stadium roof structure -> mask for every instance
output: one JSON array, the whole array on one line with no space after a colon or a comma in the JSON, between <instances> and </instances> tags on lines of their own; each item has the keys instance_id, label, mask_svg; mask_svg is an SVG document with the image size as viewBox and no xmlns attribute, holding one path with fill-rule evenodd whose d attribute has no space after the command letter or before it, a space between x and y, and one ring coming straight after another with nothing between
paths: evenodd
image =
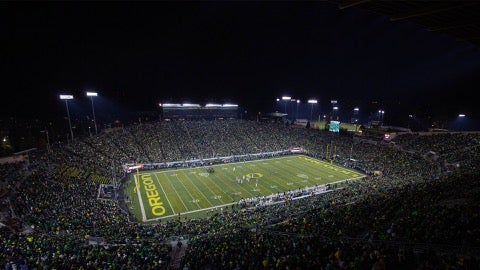
<instances>
[{"instance_id":1,"label":"stadium roof structure","mask_svg":"<svg viewBox=\"0 0 480 270\"><path fill-rule=\"evenodd\" d=\"M398 21L405 20L424 27L429 31L434 32L443 32L461 41L468 42L480 48L480 1L381 1L359 0L335 0L330 2L338 4L338 9L357 8L362 9L389 17L391 21Z\"/></svg>"}]
</instances>

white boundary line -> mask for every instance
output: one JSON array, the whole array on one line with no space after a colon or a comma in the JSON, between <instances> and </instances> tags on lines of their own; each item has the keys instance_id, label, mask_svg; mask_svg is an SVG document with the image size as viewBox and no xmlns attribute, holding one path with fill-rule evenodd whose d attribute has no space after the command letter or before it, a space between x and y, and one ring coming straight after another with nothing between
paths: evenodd
<instances>
[{"instance_id":1,"label":"white boundary line","mask_svg":"<svg viewBox=\"0 0 480 270\"><path fill-rule=\"evenodd\" d=\"M349 168L344 167L339 165L330 163L325 161L310 157L305 155L301 155L301 156L311 160L318 161L327 165L329 165L333 167L340 168L344 170L352 173L359 174L359 176L364 176L364 174L353 170ZM348 180L347 178L346 180Z\"/></svg>"},{"instance_id":2,"label":"white boundary line","mask_svg":"<svg viewBox=\"0 0 480 270\"><path fill-rule=\"evenodd\" d=\"M165 168L158 170L152 170L158 173L164 173L178 171L195 169L196 168L201 168L231 165L240 164L244 163L259 162L267 160L272 160L289 158L298 157L303 157L323 163L331 166L334 167L340 168L347 171L361 175L365 175L362 173L336 164L332 164L326 161L310 157L306 155L295 155L293 156L289 155L291 156L286 156L271 158L260 159L258 160L242 161L236 162L223 164L207 165L203 166L189 167L177 169L171 169ZM147 173L143 173L143 174L147 174L150 172L145 172Z\"/></svg>"},{"instance_id":3,"label":"white boundary line","mask_svg":"<svg viewBox=\"0 0 480 270\"><path fill-rule=\"evenodd\" d=\"M205 211L218 208L226 207L231 205L238 204L238 202L233 202L235 203L231 203L205 208L199 209L181 213L182 215ZM328 183L322 185L326 186L328 184L335 184L352 180L358 180L366 177L367 176L363 176L359 177L353 178ZM175 214L173 215L165 216L151 219L147 220L144 221L146 222L157 221L163 219L174 217L177 215ZM312 196L310 195L306 196L302 196L294 198L292 200L296 200ZM279 201L275 204L286 202L284 201ZM325 192L324 193L335 191L334 190L330 190ZM317 194L315 195L319 195L321 194Z\"/></svg>"},{"instance_id":4,"label":"white boundary line","mask_svg":"<svg viewBox=\"0 0 480 270\"><path fill-rule=\"evenodd\" d=\"M138 200L139 198L140 207L142 215L142 220L145 221L147 220L146 213L145 211L143 202L142 197L140 193L140 188L138 188L138 180L135 174L134 176L135 182L135 186L137 194Z\"/></svg>"},{"instance_id":5,"label":"white boundary line","mask_svg":"<svg viewBox=\"0 0 480 270\"><path fill-rule=\"evenodd\" d=\"M212 209L224 207L229 206L235 204L237 204L237 202L233 203L230 203L222 205L219 205L211 207L194 210L186 212L182 212L181 215L194 213L196 212L207 211ZM175 214L173 215L165 216L152 219L146 220L145 220L146 222L155 221L167 218L175 217L177 215Z\"/></svg>"},{"instance_id":6,"label":"white boundary line","mask_svg":"<svg viewBox=\"0 0 480 270\"><path fill-rule=\"evenodd\" d=\"M177 169L173 169L165 168L153 170L157 172L158 173L164 173L178 171L195 169L196 168L202 169L203 168L212 167L223 166L239 164L255 162L259 162L267 160L282 159L296 157L294 156L284 156L282 157L266 158L262 159L245 161L233 162L218 164L192 167L188 167Z\"/></svg>"},{"instance_id":7,"label":"white boundary line","mask_svg":"<svg viewBox=\"0 0 480 270\"><path fill-rule=\"evenodd\" d=\"M157 173L168 173L176 171L191 170L191 169L218 166L222 166L231 165L254 162L258 162L268 160L272 160L289 158L296 157L302 157L320 162L327 165L345 170L354 173L361 175L358 177L327 183L332 184L343 182L350 180L359 179L367 177L363 174L345 167L307 156L308 155L297 155L293 156L285 156L281 157L269 158L257 160L243 161L231 163L210 165L206 166L189 167L185 168L175 169L169 170L168 168L162 171L146 172L142 174L153 174L157 180L174 215L164 216L147 220L142 200L138 188L137 189L137 193L141 206L141 210L144 222L150 222L173 217L177 215L174 210L156 174ZM187 214L199 212L217 208L225 207L237 203L229 203L227 204L214 206L190 211L181 213L182 214ZM136 174L134 176L135 180L135 184L137 184Z\"/></svg>"}]
</instances>

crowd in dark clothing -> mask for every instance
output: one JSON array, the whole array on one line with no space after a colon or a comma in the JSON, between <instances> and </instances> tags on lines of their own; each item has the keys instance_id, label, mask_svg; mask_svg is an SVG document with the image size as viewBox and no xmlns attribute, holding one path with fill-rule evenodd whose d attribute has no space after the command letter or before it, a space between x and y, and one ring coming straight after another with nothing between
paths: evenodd
<instances>
[{"instance_id":1,"label":"crowd in dark clothing","mask_svg":"<svg viewBox=\"0 0 480 270\"><path fill-rule=\"evenodd\" d=\"M50 153L34 152L25 163L1 165L0 194L0 264L7 269L165 269L175 267L186 269L447 269L479 269L480 233L478 172L480 135L473 133L419 135L415 134L402 135L394 139L396 144L375 142L329 132L281 125L277 123L263 123L241 120L217 120L213 121L175 121L138 124L109 131L68 144L55 146ZM332 160L337 163L360 170L368 174L366 178L351 182L330 192L277 204L244 209L232 208L205 218L174 220L153 224L132 221L130 214L121 209L120 201L97 199L99 184L124 177L124 171L120 164L143 162L167 162L286 150L300 146L312 157ZM173 236L186 238L186 254L181 258L176 258L170 240Z\"/></svg>"}]
</instances>

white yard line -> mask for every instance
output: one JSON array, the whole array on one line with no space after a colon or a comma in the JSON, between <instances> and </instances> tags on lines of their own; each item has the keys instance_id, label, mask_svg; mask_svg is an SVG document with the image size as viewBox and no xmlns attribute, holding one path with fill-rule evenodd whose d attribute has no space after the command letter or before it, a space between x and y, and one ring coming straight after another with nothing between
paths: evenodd
<instances>
[{"instance_id":1,"label":"white yard line","mask_svg":"<svg viewBox=\"0 0 480 270\"><path fill-rule=\"evenodd\" d=\"M157 180L157 181L161 188L163 193L164 194L167 201L169 205L172 210L173 213L176 214L174 208L173 208L171 203L170 202L166 193L163 188L163 187L158 178L159 177L157 177L155 172L153 172L154 175ZM178 193L177 194L178 196ZM183 204L183 201L182 202Z\"/></svg>"},{"instance_id":2,"label":"white yard line","mask_svg":"<svg viewBox=\"0 0 480 270\"><path fill-rule=\"evenodd\" d=\"M205 167L197 166L199 167L191 167L176 169L168 169L164 171L151 172L147 172L143 174L151 174L153 173L157 181L160 186L165 197L171 209L172 209L173 215L159 217L151 219L147 219L142 199L139 189L137 187L137 195L139 199L142 216L144 221L146 222L159 220L173 217L177 215L159 179L155 173L169 173L177 171L182 171L196 169L201 169ZM362 173L334 164L321 160L307 156L303 155L297 157L302 157L308 159L314 160L327 165L353 173L360 175L358 177L327 183L330 184L334 184L351 180L355 180L360 179L366 177ZM190 211L186 212L182 212L181 214L187 214L205 211L213 209L217 209L223 207L229 206L236 203L229 203ZM256 162L264 162L266 159L259 160L243 161L232 163L211 165L207 167L227 166L231 165L234 166L238 164ZM218 189L223 190L211 179L200 179L196 173L195 177L200 180L201 183L214 194L213 190L207 185L203 182L206 180L214 184ZM269 158L268 160L288 159L296 157L295 156L285 156L281 157ZM173 189L177 195L185 208L188 209L175 188ZM214 204L201 192L200 192L205 199L212 205ZM252 194L241 185L241 189L245 190L251 196L256 196ZM136 186L138 186L138 180L135 174L134 177ZM195 199L189 191L187 190L191 198ZM278 183L282 188L286 188L282 184ZM233 200L233 198L229 196L231 195L224 193L229 197ZM197 190L198 188L194 183L194 185ZM180 178L177 180L181 182ZM185 187L185 185L181 184Z\"/></svg>"},{"instance_id":3,"label":"white yard line","mask_svg":"<svg viewBox=\"0 0 480 270\"><path fill-rule=\"evenodd\" d=\"M194 210L187 212L183 212L182 215L194 213L198 212L207 211L212 209L216 209L229 206L234 204L238 204L238 202L233 202L235 203L230 203L206 208ZM147 220L145 220L145 222L156 221L163 219L174 217L177 215L175 214L173 215L165 216L151 219ZM365 177L366 176L362 176L360 177L352 178L338 181L329 183L330 184L334 184L352 180L358 180ZM310 195L306 196L304 196L293 198L293 200L297 200L305 197L309 197ZM334 191L335 190L330 190L328 191L323 192L326 193ZM323 184L324 187L327 184ZM281 202L277 202L280 203L285 202L283 201ZM317 196L320 194L316 195Z\"/></svg>"},{"instance_id":4,"label":"white yard line","mask_svg":"<svg viewBox=\"0 0 480 270\"><path fill-rule=\"evenodd\" d=\"M219 196L219 194L218 194L212 190L209 186L210 185L205 184L204 181L208 181L210 182L217 187L219 191L224 193L224 194L230 198L230 200L233 200L233 198L228 194L224 191L223 190L216 182L212 179L208 177L206 177L203 179L201 178L197 175L194 176L206 187L206 188L210 190L211 193L215 196ZM213 205L214 204L209 201L211 200L208 200L211 205ZM222 200L223 202L223 198L222 196Z\"/></svg>"},{"instance_id":5,"label":"white yard line","mask_svg":"<svg viewBox=\"0 0 480 270\"><path fill-rule=\"evenodd\" d=\"M189 178L188 179L197 190L201 196L203 196L208 203L209 203L213 208L214 204L210 202L204 193L204 192L201 191L193 181ZM195 172L195 177L197 177L199 181L199 182L203 182L202 180L198 178L197 174ZM196 199L198 199L197 197Z\"/></svg>"},{"instance_id":6,"label":"white yard line","mask_svg":"<svg viewBox=\"0 0 480 270\"><path fill-rule=\"evenodd\" d=\"M194 198L195 199L187 187L183 184L182 180L177 176L179 175L174 176L176 177L178 182L180 182L189 195L192 200L192 202L196 204L198 208L202 208L201 207L198 202L193 202ZM184 204L182 199L182 202L186 207L185 202ZM188 209L188 207L185 208ZM180 198L181 200L181 197Z\"/></svg>"},{"instance_id":7,"label":"white yard line","mask_svg":"<svg viewBox=\"0 0 480 270\"><path fill-rule=\"evenodd\" d=\"M189 170L196 168L203 168L210 167L225 166L239 164L255 162L261 162L267 160L274 160L299 157L303 157L309 159L321 162L321 163L329 165L333 167L339 168L349 172L354 173L361 175L364 175L361 173L353 170L342 166L330 163L329 162L314 158L310 157L306 155L297 155L293 156L286 156L271 158L261 159L257 160L243 161L236 162L223 164L219 164L204 166L191 167L176 169L171 169L165 168L160 170L162 171L157 171L157 173L168 173L176 171Z\"/></svg>"},{"instance_id":8,"label":"white yard line","mask_svg":"<svg viewBox=\"0 0 480 270\"><path fill-rule=\"evenodd\" d=\"M160 169L161 170L156 172L160 173L168 173L176 171L186 170L190 170L196 168L205 168L210 167L225 166L239 164L255 162L261 162L265 160L274 160L279 159L292 158L296 156L285 156L281 157L269 158L254 160L246 161L242 161L227 163L210 165L191 167L182 168L178 169L174 169L164 168Z\"/></svg>"}]
</instances>

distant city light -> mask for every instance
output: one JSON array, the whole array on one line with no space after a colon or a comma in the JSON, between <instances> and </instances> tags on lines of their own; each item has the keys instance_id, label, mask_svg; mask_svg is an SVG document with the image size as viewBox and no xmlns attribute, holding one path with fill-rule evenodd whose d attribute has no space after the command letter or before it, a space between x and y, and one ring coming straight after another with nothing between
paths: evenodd
<instances>
[{"instance_id":1,"label":"distant city light","mask_svg":"<svg viewBox=\"0 0 480 270\"><path fill-rule=\"evenodd\" d=\"M319 102L315 99L311 99L306 102L313 104L315 104Z\"/></svg>"},{"instance_id":2,"label":"distant city light","mask_svg":"<svg viewBox=\"0 0 480 270\"><path fill-rule=\"evenodd\" d=\"M332 110L338 110L338 107L336 106L332 108L334 109Z\"/></svg>"},{"instance_id":3,"label":"distant city light","mask_svg":"<svg viewBox=\"0 0 480 270\"><path fill-rule=\"evenodd\" d=\"M355 110L353 111L359 111L359 108L357 107L353 109Z\"/></svg>"},{"instance_id":4,"label":"distant city light","mask_svg":"<svg viewBox=\"0 0 480 270\"><path fill-rule=\"evenodd\" d=\"M224 104L221 106L226 107L238 107L238 105L236 104Z\"/></svg>"},{"instance_id":5,"label":"distant city light","mask_svg":"<svg viewBox=\"0 0 480 270\"><path fill-rule=\"evenodd\" d=\"M98 96L98 93L96 92L86 92L86 95L89 96Z\"/></svg>"},{"instance_id":6,"label":"distant city light","mask_svg":"<svg viewBox=\"0 0 480 270\"><path fill-rule=\"evenodd\" d=\"M278 97L276 100L277 102L281 100L279 99Z\"/></svg>"},{"instance_id":7,"label":"distant city light","mask_svg":"<svg viewBox=\"0 0 480 270\"><path fill-rule=\"evenodd\" d=\"M282 99L283 100L291 100L291 97L287 96L283 96Z\"/></svg>"},{"instance_id":8,"label":"distant city light","mask_svg":"<svg viewBox=\"0 0 480 270\"><path fill-rule=\"evenodd\" d=\"M463 114L459 114L458 117L465 117L467 115Z\"/></svg>"}]
</instances>

